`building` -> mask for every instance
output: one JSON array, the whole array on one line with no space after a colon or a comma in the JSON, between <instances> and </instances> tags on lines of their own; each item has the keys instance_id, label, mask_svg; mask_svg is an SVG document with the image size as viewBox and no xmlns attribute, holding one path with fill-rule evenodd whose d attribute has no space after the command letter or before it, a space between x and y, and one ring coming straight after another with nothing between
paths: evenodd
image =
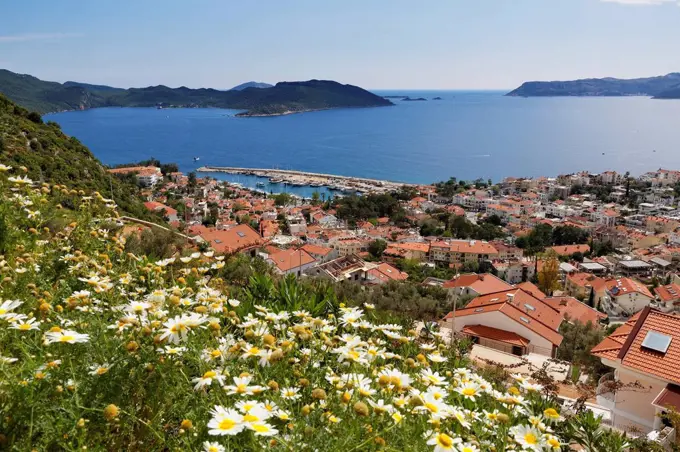
<instances>
[{"instance_id":1,"label":"building","mask_svg":"<svg viewBox=\"0 0 680 452\"><path fill-rule=\"evenodd\" d=\"M339 256L357 255L361 253L363 244L360 240L352 238L338 240L335 244L335 249L337 249Z\"/></svg>"},{"instance_id":2,"label":"building","mask_svg":"<svg viewBox=\"0 0 680 452\"><path fill-rule=\"evenodd\" d=\"M415 260L420 262L424 262L428 260L428 255L430 247L429 243L415 242L408 242L404 243L389 243L383 254L383 258L388 261L395 261L399 259L404 259Z\"/></svg>"},{"instance_id":3,"label":"building","mask_svg":"<svg viewBox=\"0 0 680 452\"><path fill-rule=\"evenodd\" d=\"M449 241L434 242L430 244L429 261L439 265L454 266L466 263L480 263L484 261L492 260L498 257L498 251L489 243L485 241L473 240L451 240Z\"/></svg>"},{"instance_id":4,"label":"building","mask_svg":"<svg viewBox=\"0 0 680 452\"><path fill-rule=\"evenodd\" d=\"M485 295L506 290L512 290L513 286L491 274L478 274L473 273L469 274L464 274L445 282L442 287L449 290L453 294L457 296L474 296Z\"/></svg>"},{"instance_id":5,"label":"building","mask_svg":"<svg viewBox=\"0 0 680 452\"><path fill-rule=\"evenodd\" d=\"M312 256L318 262L322 263L327 262L334 259L338 257L339 255L337 250L329 247L307 243L301 248Z\"/></svg>"},{"instance_id":6,"label":"building","mask_svg":"<svg viewBox=\"0 0 680 452\"><path fill-rule=\"evenodd\" d=\"M522 282L531 280L534 276L536 272L536 263L528 260L520 259L522 260L494 261L492 264L493 269L495 270L498 277L511 284L517 284Z\"/></svg>"},{"instance_id":7,"label":"building","mask_svg":"<svg viewBox=\"0 0 680 452\"><path fill-rule=\"evenodd\" d=\"M504 290L475 298L464 308L448 314L443 320L444 324L458 332L471 338L474 343L487 347L520 356L532 353L553 357L563 338L558 331L563 318L559 311L539 299L520 289L509 291Z\"/></svg>"},{"instance_id":8,"label":"building","mask_svg":"<svg viewBox=\"0 0 680 452\"><path fill-rule=\"evenodd\" d=\"M220 230L212 228L202 228L199 234L199 238L210 245L217 253L222 254L243 253L255 256L257 249L261 247L265 244L265 240L252 228L248 225L242 224L226 230Z\"/></svg>"},{"instance_id":9,"label":"building","mask_svg":"<svg viewBox=\"0 0 680 452\"><path fill-rule=\"evenodd\" d=\"M178 214L177 210L159 202L153 201L144 202L144 206L149 210L155 212L162 213L165 219L170 222L178 221Z\"/></svg>"},{"instance_id":10,"label":"building","mask_svg":"<svg viewBox=\"0 0 680 452\"><path fill-rule=\"evenodd\" d=\"M309 269L306 273L310 275L329 279L335 282L348 281L367 282L369 271L377 267L376 264L366 262L352 253L351 255L343 256L325 263L321 264Z\"/></svg>"},{"instance_id":11,"label":"building","mask_svg":"<svg viewBox=\"0 0 680 452\"><path fill-rule=\"evenodd\" d=\"M606 284L606 296L602 298L602 305L603 310L613 316L630 316L648 306L654 299L654 297L645 285L635 280L626 277L622 278L608 280Z\"/></svg>"},{"instance_id":12,"label":"building","mask_svg":"<svg viewBox=\"0 0 680 452\"><path fill-rule=\"evenodd\" d=\"M658 309L664 312L669 312L677 309L680 304L680 286L676 283L665 285L654 288L654 293L655 291L657 301L655 304Z\"/></svg>"},{"instance_id":13,"label":"building","mask_svg":"<svg viewBox=\"0 0 680 452\"><path fill-rule=\"evenodd\" d=\"M162 180L163 176L160 168L153 166L137 166L135 167L129 167L109 169L109 173L114 174L135 174L140 185L146 187L153 187L157 182Z\"/></svg>"},{"instance_id":14,"label":"building","mask_svg":"<svg viewBox=\"0 0 680 452\"><path fill-rule=\"evenodd\" d=\"M597 390L597 398L598 404L610 409L613 426L622 430L647 433L654 430L660 431L664 429L664 421L659 415L670 407L680 411L680 316L671 315L647 307L607 337L590 352L595 356L599 357L604 365L612 368L612 372L603 376L600 380Z\"/></svg>"},{"instance_id":15,"label":"building","mask_svg":"<svg viewBox=\"0 0 680 452\"><path fill-rule=\"evenodd\" d=\"M588 273L579 272L577 273L568 274L565 281L565 291L570 295L579 299L586 300L590 298L591 291L594 291L594 296L597 302L606 295L606 280Z\"/></svg>"},{"instance_id":16,"label":"building","mask_svg":"<svg viewBox=\"0 0 680 452\"><path fill-rule=\"evenodd\" d=\"M567 257L572 255L578 253L584 254L590 252L590 246L587 244L578 244L576 245L565 245L555 246L548 248L556 253L557 255Z\"/></svg>"},{"instance_id":17,"label":"building","mask_svg":"<svg viewBox=\"0 0 680 452\"><path fill-rule=\"evenodd\" d=\"M573 297L567 296L559 296L555 297L547 297L543 299L543 301L559 311L563 319L570 322L574 322L577 321L587 325L588 321L594 325L598 325L607 319L607 315L598 311Z\"/></svg>"},{"instance_id":18,"label":"building","mask_svg":"<svg viewBox=\"0 0 680 452\"><path fill-rule=\"evenodd\" d=\"M368 272L368 282L370 283L381 284L392 281L405 281L408 277L408 273L403 272L387 263L381 263Z\"/></svg>"},{"instance_id":19,"label":"building","mask_svg":"<svg viewBox=\"0 0 680 452\"><path fill-rule=\"evenodd\" d=\"M293 274L299 276L316 264L315 258L301 248L299 249L289 249L280 251L269 255L267 262L274 266L277 273L283 275Z\"/></svg>"}]
</instances>

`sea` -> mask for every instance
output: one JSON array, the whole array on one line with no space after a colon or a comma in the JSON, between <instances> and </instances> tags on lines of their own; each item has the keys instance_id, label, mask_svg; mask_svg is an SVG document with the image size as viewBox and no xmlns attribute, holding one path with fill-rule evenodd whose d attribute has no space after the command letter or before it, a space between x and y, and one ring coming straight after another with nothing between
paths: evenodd
<instances>
[{"instance_id":1,"label":"sea","mask_svg":"<svg viewBox=\"0 0 680 452\"><path fill-rule=\"evenodd\" d=\"M506 97L502 91L400 91L373 91L384 96L402 95L427 100L414 102L393 98L394 106L372 108L338 109L274 117L238 118L236 110L216 109L105 108L49 114L44 119L58 122L65 133L76 136L105 164L113 165L155 158L165 162L175 162L185 174L203 165L288 169L416 183L430 183L454 177L467 180L481 179L498 181L505 177L553 176L583 170L598 171L613 170L638 174L662 167L680 169L680 100L654 100L647 97L574 97L528 98ZM270 192L288 191L307 198L314 191L329 195L328 190L315 187L294 187L268 183L265 178L219 173L200 173Z\"/></svg>"}]
</instances>

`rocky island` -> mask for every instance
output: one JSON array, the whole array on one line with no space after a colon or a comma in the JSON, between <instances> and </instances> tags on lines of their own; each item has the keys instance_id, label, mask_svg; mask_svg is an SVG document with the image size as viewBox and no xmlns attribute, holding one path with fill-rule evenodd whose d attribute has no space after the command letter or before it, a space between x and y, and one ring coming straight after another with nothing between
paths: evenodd
<instances>
[{"instance_id":1,"label":"rocky island","mask_svg":"<svg viewBox=\"0 0 680 452\"><path fill-rule=\"evenodd\" d=\"M407 96L403 98L402 101L425 101L428 99L422 98L424 97L412 98Z\"/></svg>"},{"instance_id":2,"label":"rocky island","mask_svg":"<svg viewBox=\"0 0 680 452\"><path fill-rule=\"evenodd\" d=\"M273 86L252 86L224 91L207 88L194 89L186 87L172 88L162 85L129 89L75 82L60 83L44 81L28 75L18 74L5 70L0 70L0 93L30 109L42 113L71 110L81 110L100 107L223 108L242 110L239 116L268 116L340 108L388 106L393 105L391 101L356 86L341 84L335 81L319 80L280 82Z\"/></svg>"},{"instance_id":3,"label":"rocky island","mask_svg":"<svg viewBox=\"0 0 680 452\"><path fill-rule=\"evenodd\" d=\"M507 96L528 97L569 96L651 96L655 98L680 98L680 73L670 73L663 76L633 79L601 78L582 79L571 81L536 81L526 82L516 89L506 94Z\"/></svg>"}]
</instances>

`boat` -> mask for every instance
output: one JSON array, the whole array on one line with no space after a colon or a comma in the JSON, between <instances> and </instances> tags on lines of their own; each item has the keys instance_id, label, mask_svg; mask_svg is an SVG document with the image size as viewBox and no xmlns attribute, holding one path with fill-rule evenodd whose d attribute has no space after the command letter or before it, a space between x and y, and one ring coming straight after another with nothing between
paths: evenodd
<instances>
[{"instance_id":1,"label":"boat","mask_svg":"<svg viewBox=\"0 0 680 452\"><path fill-rule=\"evenodd\" d=\"M265 183L263 182L257 182L256 185L256 187L265 187Z\"/></svg>"},{"instance_id":2,"label":"boat","mask_svg":"<svg viewBox=\"0 0 680 452\"><path fill-rule=\"evenodd\" d=\"M194 162L199 161L200 159L200 157L193 157Z\"/></svg>"}]
</instances>

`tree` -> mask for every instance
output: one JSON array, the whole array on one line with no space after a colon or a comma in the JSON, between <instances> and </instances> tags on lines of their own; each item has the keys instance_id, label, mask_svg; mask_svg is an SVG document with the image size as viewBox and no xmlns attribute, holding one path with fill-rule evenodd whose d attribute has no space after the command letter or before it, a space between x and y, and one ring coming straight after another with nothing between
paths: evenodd
<instances>
[{"instance_id":1,"label":"tree","mask_svg":"<svg viewBox=\"0 0 680 452\"><path fill-rule=\"evenodd\" d=\"M283 192L284 193L275 194L273 198L276 205L279 206L285 206L289 204L291 202L292 198L290 194Z\"/></svg>"},{"instance_id":2,"label":"tree","mask_svg":"<svg viewBox=\"0 0 680 452\"><path fill-rule=\"evenodd\" d=\"M368 244L368 252L373 256L378 259L382 257L382 255L385 250L387 246L387 242L381 239L377 239Z\"/></svg>"},{"instance_id":3,"label":"tree","mask_svg":"<svg viewBox=\"0 0 680 452\"><path fill-rule=\"evenodd\" d=\"M541 291L549 295L552 295L553 291L559 288L559 260L556 253L553 251L549 251L545 256L543 266L538 275L538 286Z\"/></svg>"},{"instance_id":4,"label":"tree","mask_svg":"<svg viewBox=\"0 0 680 452\"><path fill-rule=\"evenodd\" d=\"M312 205L316 206L316 205L320 204L320 194L317 190L312 193L311 200Z\"/></svg>"},{"instance_id":5,"label":"tree","mask_svg":"<svg viewBox=\"0 0 680 452\"><path fill-rule=\"evenodd\" d=\"M577 227L567 225L569 226L557 226L552 231L552 245L563 245L582 244L587 242L589 235L585 230Z\"/></svg>"},{"instance_id":6,"label":"tree","mask_svg":"<svg viewBox=\"0 0 680 452\"><path fill-rule=\"evenodd\" d=\"M196 187L197 182L197 178L196 173L192 171L188 175L188 185L191 189L192 188Z\"/></svg>"},{"instance_id":7,"label":"tree","mask_svg":"<svg viewBox=\"0 0 680 452\"><path fill-rule=\"evenodd\" d=\"M559 329L560 334L564 337L557 351L557 358L581 366L585 367L587 373L596 378L604 372L606 368L597 357L593 356L590 352L593 348L602 341L605 335L603 330L597 325L592 324L591 322L583 323L579 321L566 319L567 321L562 322Z\"/></svg>"}]
</instances>

